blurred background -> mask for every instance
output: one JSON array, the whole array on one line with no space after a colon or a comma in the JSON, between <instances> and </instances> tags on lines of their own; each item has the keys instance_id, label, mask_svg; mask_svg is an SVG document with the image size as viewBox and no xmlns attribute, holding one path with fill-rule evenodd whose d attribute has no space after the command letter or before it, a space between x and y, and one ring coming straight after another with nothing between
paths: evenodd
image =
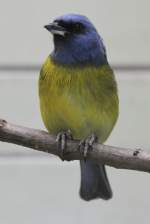
<instances>
[{"instance_id":1,"label":"blurred background","mask_svg":"<svg viewBox=\"0 0 150 224\"><path fill-rule=\"evenodd\" d=\"M87 15L93 22L102 36L107 49L108 58L110 63L114 69L119 88L120 106L120 116L116 126L107 142L107 144L125 147L150 149L149 128L150 100L150 30L149 22L150 18L149 10L150 4L149 0L128 0L124 1L116 0L91 0L93 1L69 0L54 1L48 0L41 1L31 0L21 1L17 0L11 1L5 0L1 0L0 15L0 100L0 117L14 123L40 129L45 129L42 122L39 109L38 94L38 90L37 86L40 67L47 56L51 51L53 47L52 42L52 37L42 27L59 15L72 12ZM4 143L0 143L0 222L4 224L23 224L76 223L82 224L87 223L120 224L133 223L140 224L149 222L149 212L150 202L149 198L150 180L150 175L146 173L116 169L108 167L108 173L114 194L113 200L108 201L96 200L88 203L83 201L79 198L78 193L80 182L80 172L78 162L61 162L55 157L11 144Z\"/></svg>"}]
</instances>

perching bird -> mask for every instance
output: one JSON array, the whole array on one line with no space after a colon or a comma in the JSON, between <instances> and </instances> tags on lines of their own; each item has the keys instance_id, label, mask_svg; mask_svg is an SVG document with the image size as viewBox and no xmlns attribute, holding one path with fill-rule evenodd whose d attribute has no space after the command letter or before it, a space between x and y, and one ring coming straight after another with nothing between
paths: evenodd
<instances>
[{"instance_id":1,"label":"perching bird","mask_svg":"<svg viewBox=\"0 0 150 224\"><path fill-rule=\"evenodd\" d=\"M88 18L82 15L74 14L67 14L57 18L50 24L44 27L53 34L54 40L54 49L46 60L41 69L39 83L39 87L40 107L43 120L46 127L50 133L59 134L57 139L61 144L61 149L65 150L65 139L70 136L70 131L75 139L84 139L79 147L86 157L89 149L96 140L100 143L104 143L110 134L116 122L118 115L118 103L117 86L112 69L111 68L108 63L106 52L103 42L94 25L90 22ZM104 165L99 165L87 159L86 161L80 161L81 169L81 177L80 196L86 201L97 198L101 198L106 200L112 198L112 191L107 176Z\"/></svg>"}]
</instances>

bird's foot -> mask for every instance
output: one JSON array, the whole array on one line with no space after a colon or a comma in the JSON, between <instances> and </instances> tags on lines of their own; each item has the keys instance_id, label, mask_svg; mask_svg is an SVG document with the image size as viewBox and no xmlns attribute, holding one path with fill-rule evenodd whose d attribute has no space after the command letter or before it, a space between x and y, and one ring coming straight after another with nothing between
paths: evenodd
<instances>
[{"instance_id":1,"label":"bird's foot","mask_svg":"<svg viewBox=\"0 0 150 224\"><path fill-rule=\"evenodd\" d=\"M89 151L92 151L93 147L92 148L93 144L97 141L97 136L94 134L93 134L89 136L85 139L81 140L81 142L79 144L79 149L80 153L84 156L84 160L86 161L86 158Z\"/></svg>"},{"instance_id":2,"label":"bird's foot","mask_svg":"<svg viewBox=\"0 0 150 224\"><path fill-rule=\"evenodd\" d=\"M58 146L61 151L61 156L62 160L63 160L67 145L67 140L73 140L73 136L72 135L71 130L66 130L68 131L63 131L58 133L56 139L57 144L58 142Z\"/></svg>"}]
</instances>

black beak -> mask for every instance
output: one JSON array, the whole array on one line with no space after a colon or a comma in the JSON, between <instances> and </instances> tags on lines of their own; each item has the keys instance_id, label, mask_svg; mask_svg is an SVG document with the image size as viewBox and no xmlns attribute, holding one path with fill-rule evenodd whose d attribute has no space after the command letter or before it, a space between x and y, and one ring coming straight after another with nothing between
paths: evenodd
<instances>
[{"instance_id":1,"label":"black beak","mask_svg":"<svg viewBox=\"0 0 150 224\"><path fill-rule=\"evenodd\" d=\"M52 22L54 23L51 23L47 25L44 26L44 28L45 28L54 35L66 36L64 35L67 33L69 32L63 27L57 24L59 23L56 22Z\"/></svg>"}]
</instances>

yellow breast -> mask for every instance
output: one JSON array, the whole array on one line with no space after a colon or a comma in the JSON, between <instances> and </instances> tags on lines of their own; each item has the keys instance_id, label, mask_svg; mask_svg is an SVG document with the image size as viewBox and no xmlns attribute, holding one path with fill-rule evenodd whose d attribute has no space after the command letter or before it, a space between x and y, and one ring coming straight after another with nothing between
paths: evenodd
<instances>
[{"instance_id":1,"label":"yellow breast","mask_svg":"<svg viewBox=\"0 0 150 224\"><path fill-rule=\"evenodd\" d=\"M109 135L117 119L118 115L118 100L116 83L114 77L113 73L109 66L107 65L99 67L89 66L83 67L63 66L53 63L49 56L41 69L39 83L39 87L40 107L43 120L46 127L50 133L56 134L60 131L64 130L71 129L74 137L80 139L89 135L94 132L99 138L99 142L104 142Z\"/></svg>"}]
</instances>

